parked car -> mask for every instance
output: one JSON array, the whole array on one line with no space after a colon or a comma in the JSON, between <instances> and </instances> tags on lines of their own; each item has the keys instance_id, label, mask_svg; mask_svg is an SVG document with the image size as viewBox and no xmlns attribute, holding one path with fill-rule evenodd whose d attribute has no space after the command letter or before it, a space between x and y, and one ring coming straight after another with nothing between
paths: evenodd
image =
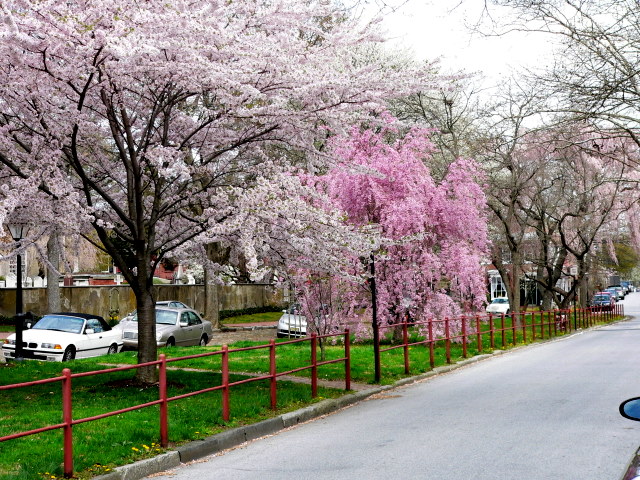
<instances>
[{"instance_id":1,"label":"parked car","mask_svg":"<svg viewBox=\"0 0 640 480\"><path fill-rule=\"evenodd\" d=\"M621 286L610 286L605 289L605 291L611 292L613 294L614 298L616 301L625 299L625 294Z\"/></svg>"},{"instance_id":2,"label":"parked car","mask_svg":"<svg viewBox=\"0 0 640 480\"><path fill-rule=\"evenodd\" d=\"M509 301L507 297L496 297L486 308L486 313L497 314L503 314L508 315L510 312L510 308Z\"/></svg>"},{"instance_id":3,"label":"parked car","mask_svg":"<svg viewBox=\"0 0 640 480\"><path fill-rule=\"evenodd\" d=\"M301 306L298 304L292 304L288 309L283 310L283 314L278 321L277 330L277 338L293 337L296 338L306 336L307 332L307 324L306 317L301 312Z\"/></svg>"},{"instance_id":4,"label":"parked car","mask_svg":"<svg viewBox=\"0 0 640 480\"><path fill-rule=\"evenodd\" d=\"M179 301L171 300L166 300L164 301L157 301L155 306L162 306L174 308L179 308L190 309L192 308L183 303ZM136 314L137 310L133 310L133 311L129 313L124 317L123 316L122 320L113 328L120 329L124 326L124 322L132 321L133 318Z\"/></svg>"},{"instance_id":5,"label":"parked car","mask_svg":"<svg viewBox=\"0 0 640 480\"><path fill-rule=\"evenodd\" d=\"M156 342L158 347L164 347L199 345L205 346L212 337L213 331L211 322L202 319L194 310L186 308L156 307ZM125 347L138 348L138 318L136 312L130 320L121 323L122 339Z\"/></svg>"},{"instance_id":6,"label":"parked car","mask_svg":"<svg viewBox=\"0 0 640 480\"><path fill-rule=\"evenodd\" d=\"M52 313L44 316L31 327L23 332L23 358L51 361L66 361L116 353L122 349L123 343L120 331L113 330L101 316L79 313ZM15 334L11 334L4 342L2 346L3 353L6 359L15 358L15 351L16 347Z\"/></svg>"},{"instance_id":7,"label":"parked car","mask_svg":"<svg viewBox=\"0 0 640 480\"><path fill-rule=\"evenodd\" d=\"M591 301L591 306L593 311L610 311L614 308L615 301L614 297L608 292L597 292L593 297Z\"/></svg>"}]
</instances>

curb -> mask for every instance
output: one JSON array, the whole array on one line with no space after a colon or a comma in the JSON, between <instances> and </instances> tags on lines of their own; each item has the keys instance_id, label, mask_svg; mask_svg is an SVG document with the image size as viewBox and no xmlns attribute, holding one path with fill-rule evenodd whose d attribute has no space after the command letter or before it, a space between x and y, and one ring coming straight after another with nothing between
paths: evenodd
<instances>
[{"instance_id":1,"label":"curb","mask_svg":"<svg viewBox=\"0 0 640 480\"><path fill-rule=\"evenodd\" d=\"M471 365L497 356L525 348L535 347L547 342L562 340L602 326L597 326L575 331L563 336L548 339L506 350L494 350L490 353L482 354L462 360L454 364L442 366L418 375L401 379L389 385L375 386L369 389L347 394L335 399L327 399L295 411L286 413L254 424L238 427L203 439L190 442L162 455L115 468L112 472L95 477L94 480L137 480L175 468L187 463L283 430L345 408L383 392L415 383ZM612 324L630 319L627 317Z\"/></svg>"}]
</instances>

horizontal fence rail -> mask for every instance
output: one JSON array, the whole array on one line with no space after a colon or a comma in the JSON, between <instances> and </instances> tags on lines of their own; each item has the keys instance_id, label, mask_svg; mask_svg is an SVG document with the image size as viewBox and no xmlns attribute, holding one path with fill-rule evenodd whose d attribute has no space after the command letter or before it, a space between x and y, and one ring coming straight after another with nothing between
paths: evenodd
<instances>
[{"instance_id":1,"label":"horizontal fence rail","mask_svg":"<svg viewBox=\"0 0 640 480\"><path fill-rule=\"evenodd\" d=\"M348 329L344 333L321 335L312 334L306 337L277 342L273 339L268 344L229 349L225 344L221 350L168 359L162 353L157 361L73 374L69 368L63 369L62 376L11 385L0 385L0 391L46 384L60 383L62 391L62 423L47 426L0 437L1 442L58 429L63 429L64 476L69 478L73 476L73 426L152 406L159 405L159 423L160 445L165 449L169 442L168 419L168 403L210 392L221 391L222 401L222 417L225 422L230 420L232 387L259 381L269 381L270 408L277 409L277 378L303 371L310 370L312 398L317 396L318 380L318 367L335 363L344 363L345 390L351 390L351 346L350 333ZM462 346L462 357L467 358L470 347L481 353L486 349L506 348L508 344L513 345L548 338L609 321L624 314L624 305L617 304L609 308L594 307L582 309L524 312L509 314L464 316L453 319L411 321L385 326L384 331L394 330L396 339L401 332L401 341L379 350L383 353L403 348L405 375L410 373L410 347L423 346L429 349L429 365L431 369L435 368L435 348L443 348L446 363L452 363L451 346L456 343ZM72 379L137 369L156 365L159 377L157 400L79 419L73 419ZM169 397L167 387L167 373L168 365L192 359L220 356L221 383L200 390ZM238 352L259 351L269 350L269 372L262 375L258 375L235 381L230 381L229 360L231 355ZM300 367L285 371L277 371L277 349L284 345L307 343L311 346L309 363ZM318 341L330 338L342 338L344 343L344 356L332 360L318 361L317 354Z\"/></svg>"}]
</instances>

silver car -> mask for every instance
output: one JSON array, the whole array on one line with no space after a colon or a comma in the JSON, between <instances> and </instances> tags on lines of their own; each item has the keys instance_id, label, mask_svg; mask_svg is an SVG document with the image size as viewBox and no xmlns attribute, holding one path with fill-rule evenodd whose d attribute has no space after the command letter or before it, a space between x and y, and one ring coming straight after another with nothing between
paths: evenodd
<instances>
[{"instance_id":1,"label":"silver car","mask_svg":"<svg viewBox=\"0 0 640 480\"><path fill-rule=\"evenodd\" d=\"M158 347L188 346L193 345L205 346L212 337L213 330L211 322L204 320L192 309L182 308L156 307L156 342ZM137 313L130 320L121 322L122 336L124 347L137 348L138 344L138 330Z\"/></svg>"}]
</instances>

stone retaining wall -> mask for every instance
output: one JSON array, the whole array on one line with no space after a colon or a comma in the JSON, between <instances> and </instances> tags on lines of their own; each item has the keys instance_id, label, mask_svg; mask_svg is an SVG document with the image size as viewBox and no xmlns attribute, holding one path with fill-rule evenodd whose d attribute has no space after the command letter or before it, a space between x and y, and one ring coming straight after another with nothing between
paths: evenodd
<instances>
[{"instance_id":1,"label":"stone retaining wall","mask_svg":"<svg viewBox=\"0 0 640 480\"><path fill-rule=\"evenodd\" d=\"M120 319L135 308L135 297L129 286L77 286L60 288L62 311L90 313L100 315L108 320L111 312ZM211 287L217 288L218 310L232 310L271 305L282 306L284 301L283 291L270 285L248 284ZM190 306L199 312L205 312L205 290L203 285L155 285L156 300L178 300ZM30 311L38 315L47 313L46 288L23 288L23 297L24 311ZM14 316L16 291L15 289L0 289L0 314L7 316Z\"/></svg>"}]
</instances>

